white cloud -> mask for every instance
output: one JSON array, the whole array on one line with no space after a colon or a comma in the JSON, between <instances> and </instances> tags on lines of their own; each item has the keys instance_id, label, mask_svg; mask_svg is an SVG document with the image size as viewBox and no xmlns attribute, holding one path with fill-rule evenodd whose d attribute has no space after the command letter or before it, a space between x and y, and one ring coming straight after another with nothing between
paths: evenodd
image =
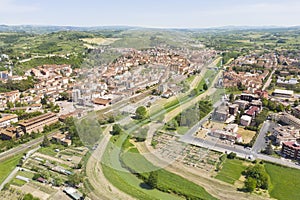
<instances>
[{"instance_id":1,"label":"white cloud","mask_svg":"<svg viewBox=\"0 0 300 200\"><path fill-rule=\"evenodd\" d=\"M9 14L24 13L31 12L35 11L39 9L37 5L29 5L23 4L26 2L19 3L21 2L17 2L14 0L0 0L0 10L1 14Z\"/></svg>"}]
</instances>

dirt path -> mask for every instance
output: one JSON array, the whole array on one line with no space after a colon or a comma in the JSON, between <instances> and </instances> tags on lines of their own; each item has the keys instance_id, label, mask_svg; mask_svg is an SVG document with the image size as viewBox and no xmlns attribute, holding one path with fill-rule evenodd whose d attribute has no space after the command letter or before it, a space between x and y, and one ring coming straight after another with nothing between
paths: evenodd
<instances>
[{"instance_id":1,"label":"dirt path","mask_svg":"<svg viewBox=\"0 0 300 200\"><path fill-rule=\"evenodd\" d=\"M102 157L111 136L108 131L110 131L112 126L108 126L103 133L104 133L104 137L99 144L98 147L93 153L89 159L86 166L86 172L88 179L94 190L88 195L91 199L96 200L102 199L104 200L108 200L112 199L114 200L118 199L123 200L129 200L134 199L134 198L121 191L110 183L106 178L103 173L100 161L101 157Z\"/></svg>"}]
</instances>

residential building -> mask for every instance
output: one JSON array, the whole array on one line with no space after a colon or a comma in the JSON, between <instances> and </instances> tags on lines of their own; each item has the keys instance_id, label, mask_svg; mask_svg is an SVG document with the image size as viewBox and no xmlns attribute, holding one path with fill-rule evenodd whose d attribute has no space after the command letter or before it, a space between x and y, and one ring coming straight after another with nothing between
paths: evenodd
<instances>
[{"instance_id":1,"label":"residential building","mask_svg":"<svg viewBox=\"0 0 300 200\"><path fill-rule=\"evenodd\" d=\"M217 108L215 110L212 116L212 119L216 121L226 122L225 121L227 120L229 113L229 109L227 105L223 104L221 105Z\"/></svg>"},{"instance_id":2,"label":"residential building","mask_svg":"<svg viewBox=\"0 0 300 200\"><path fill-rule=\"evenodd\" d=\"M260 108L256 106L252 106L244 113L247 115L253 117L251 118L255 118L258 113L260 112Z\"/></svg>"},{"instance_id":3,"label":"residential building","mask_svg":"<svg viewBox=\"0 0 300 200\"><path fill-rule=\"evenodd\" d=\"M273 96L280 97L289 98L293 98L294 94L294 91L290 90L287 90L275 89L274 93L273 91Z\"/></svg>"},{"instance_id":4,"label":"residential building","mask_svg":"<svg viewBox=\"0 0 300 200\"><path fill-rule=\"evenodd\" d=\"M242 100L236 100L234 103L238 105L239 105L239 109L243 109L244 110L248 107L249 103L248 101Z\"/></svg>"},{"instance_id":5,"label":"residential building","mask_svg":"<svg viewBox=\"0 0 300 200\"><path fill-rule=\"evenodd\" d=\"M106 106L110 104L111 100L110 99L96 98L92 100L94 101L93 102L94 104Z\"/></svg>"},{"instance_id":6,"label":"residential building","mask_svg":"<svg viewBox=\"0 0 300 200\"><path fill-rule=\"evenodd\" d=\"M295 140L297 141L283 142L282 145L282 151L281 149L282 155L283 153L286 157L291 158L296 160L300 160L300 139Z\"/></svg>"},{"instance_id":7,"label":"residential building","mask_svg":"<svg viewBox=\"0 0 300 200\"><path fill-rule=\"evenodd\" d=\"M240 120L240 124L244 126L249 126L251 124L252 118L252 117L247 115L243 115Z\"/></svg>"},{"instance_id":8,"label":"residential building","mask_svg":"<svg viewBox=\"0 0 300 200\"><path fill-rule=\"evenodd\" d=\"M70 146L72 143L73 142L69 139L67 139L67 134L63 134L59 132L57 133L56 134L52 136L52 140L56 142L66 146Z\"/></svg>"},{"instance_id":9,"label":"residential building","mask_svg":"<svg viewBox=\"0 0 300 200\"><path fill-rule=\"evenodd\" d=\"M281 145L284 142L292 141L296 141L296 139L300 137L299 131L300 131L299 129L295 129L295 127L291 126L278 126L280 127L276 127L273 132L272 135L275 139L276 143Z\"/></svg>"},{"instance_id":10,"label":"residential building","mask_svg":"<svg viewBox=\"0 0 300 200\"><path fill-rule=\"evenodd\" d=\"M300 118L300 105L299 105L293 109L293 115L299 118Z\"/></svg>"},{"instance_id":11,"label":"residential building","mask_svg":"<svg viewBox=\"0 0 300 200\"><path fill-rule=\"evenodd\" d=\"M50 125L54 123L58 122L58 118L56 114L49 112L27 120L20 121L19 124L25 133L29 133L29 134L33 132L38 132L38 131L42 132L45 125Z\"/></svg>"},{"instance_id":12,"label":"residential building","mask_svg":"<svg viewBox=\"0 0 300 200\"><path fill-rule=\"evenodd\" d=\"M81 97L81 91L78 89L74 89L72 92L72 101L74 102L78 102Z\"/></svg>"},{"instance_id":13,"label":"residential building","mask_svg":"<svg viewBox=\"0 0 300 200\"><path fill-rule=\"evenodd\" d=\"M284 80L286 79L283 77L279 77L277 80L277 85L281 87L283 87L291 85L295 85L299 83L297 78L292 78L288 80Z\"/></svg>"},{"instance_id":14,"label":"residential building","mask_svg":"<svg viewBox=\"0 0 300 200\"><path fill-rule=\"evenodd\" d=\"M1 139L4 140L10 140L15 139L23 135L24 133L21 128L22 127L19 126L15 127L9 127L1 129L0 130Z\"/></svg>"},{"instance_id":15,"label":"residential building","mask_svg":"<svg viewBox=\"0 0 300 200\"><path fill-rule=\"evenodd\" d=\"M239 109L239 105L237 104L231 104L233 105L229 105L229 114L234 115L236 115Z\"/></svg>"},{"instance_id":16,"label":"residential building","mask_svg":"<svg viewBox=\"0 0 300 200\"><path fill-rule=\"evenodd\" d=\"M238 124L228 124L224 129L225 131L233 133L237 133L238 129Z\"/></svg>"},{"instance_id":17,"label":"residential building","mask_svg":"<svg viewBox=\"0 0 300 200\"><path fill-rule=\"evenodd\" d=\"M82 194L80 192L73 188L69 187L67 189L66 187L63 191L74 200L80 200L84 199Z\"/></svg>"},{"instance_id":18,"label":"residential building","mask_svg":"<svg viewBox=\"0 0 300 200\"><path fill-rule=\"evenodd\" d=\"M285 124L288 125L294 126L296 128L300 128L300 119L295 117L295 116L292 115L287 113L282 113L279 115L279 119L278 117L279 121L280 121Z\"/></svg>"},{"instance_id":19,"label":"residential building","mask_svg":"<svg viewBox=\"0 0 300 200\"><path fill-rule=\"evenodd\" d=\"M18 121L18 116L14 114L10 115L11 114L7 115L2 114L2 117L0 119L0 128L10 126L12 122L13 123L17 123Z\"/></svg>"},{"instance_id":20,"label":"residential building","mask_svg":"<svg viewBox=\"0 0 300 200\"><path fill-rule=\"evenodd\" d=\"M240 97L241 100L244 100L250 102L254 100L258 100L259 98L259 96L255 94L246 93L242 93Z\"/></svg>"},{"instance_id":21,"label":"residential building","mask_svg":"<svg viewBox=\"0 0 300 200\"><path fill-rule=\"evenodd\" d=\"M228 140L233 142L237 141L238 142L242 142L242 138L241 135L237 134L236 133L223 130L221 130L215 129L217 130L213 130L207 134L211 135L210 136L216 137L221 139Z\"/></svg>"}]
</instances>

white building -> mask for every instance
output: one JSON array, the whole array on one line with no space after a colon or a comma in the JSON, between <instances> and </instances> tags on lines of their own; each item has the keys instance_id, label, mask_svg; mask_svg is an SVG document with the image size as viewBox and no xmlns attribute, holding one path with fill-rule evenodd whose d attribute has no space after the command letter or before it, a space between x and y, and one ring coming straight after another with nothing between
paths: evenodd
<instances>
[{"instance_id":1,"label":"white building","mask_svg":"<svg viewBox=\"0 0 300 200\"><path fill-rule=\"evenodd\" d=\"M252 119L253 118L247 115L243 115L240 120L240 124L244 126L249 126L251 123Z\"/></svg>"}]
</instances>

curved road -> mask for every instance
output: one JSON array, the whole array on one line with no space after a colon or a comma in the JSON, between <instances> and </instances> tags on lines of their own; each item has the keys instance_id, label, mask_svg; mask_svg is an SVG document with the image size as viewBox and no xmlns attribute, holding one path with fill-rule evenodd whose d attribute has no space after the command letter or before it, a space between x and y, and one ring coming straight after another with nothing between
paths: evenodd
<instances>
[{"instance_id":1,"label":"curved road","mask_svg":"<svg viewBox=\"0 0 300 200\"><path fill-rule=\"evenodd\" d=\"M103 173L100 161L106 148L111 136L109 133L111 131L112 125L110 125L103 131L104 137L100 142L97 147L92 154L88 161L86 165L86 172L88 179L89 183L94 187L90 189L93 191L89 194L90 199L97 200L101 199L106 200L112 199L129 200L134 199L134 198L121 191L117 188L112 185L106 178Z\"/></svg>"}]
</instances>

